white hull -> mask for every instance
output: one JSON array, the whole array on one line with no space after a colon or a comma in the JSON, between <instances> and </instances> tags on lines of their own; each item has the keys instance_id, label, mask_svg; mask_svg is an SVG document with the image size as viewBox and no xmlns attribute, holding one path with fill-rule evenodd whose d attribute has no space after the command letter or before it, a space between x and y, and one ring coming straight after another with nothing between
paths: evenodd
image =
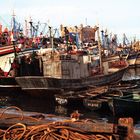
<instances>
[{"instance_id":1,"label":"white hull","mask_svg":"<svg viewBox=\"0 0 140 140\"><path fill-rule=\"evenodd\" d=\"M10 53L12 54L8 54L6 55L0 56L0 67L5 73L9 72L9 71L11 68L11 64L13 61L15 57L14 53Z\"/></svg>"}]
</instances>

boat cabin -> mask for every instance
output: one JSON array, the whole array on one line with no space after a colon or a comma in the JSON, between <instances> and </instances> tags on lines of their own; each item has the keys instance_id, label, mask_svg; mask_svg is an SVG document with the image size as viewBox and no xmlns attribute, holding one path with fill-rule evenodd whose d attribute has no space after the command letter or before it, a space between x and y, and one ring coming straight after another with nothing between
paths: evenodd
<instances>
[{"instance_id":1,"label":"boat cabin","mask_svg":"<svg viewBox=\"0 0 140 140\"><path fill-rule=\"evenodd\" d=\"M70 79L79 79L83 78L88 77L92 74L90 74L91 68L90 66L91 62L91 56L89 55L71 55L66 54L62 55L57 55L59 56L54 55L52 59L48 59L46 58L50 56L45 57L47 56L42 56L43 64L43 75L49 77L55 78ZM52 57L51 55L50 57Z\"/></svg>"}]
</instances>

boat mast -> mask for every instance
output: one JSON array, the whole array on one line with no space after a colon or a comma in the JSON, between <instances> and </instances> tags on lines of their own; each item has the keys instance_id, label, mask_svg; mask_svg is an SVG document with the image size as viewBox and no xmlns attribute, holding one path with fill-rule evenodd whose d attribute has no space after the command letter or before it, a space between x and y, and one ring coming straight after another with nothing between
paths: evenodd
<instances>
[{"instance_id":1,"label":"boat mast","mask_svg":"<svg viewBox=\"0 0 140 140\"><path fill-rule=\"evenodd\" d=\"M50 41L52 50L52 55L54 53L54 49L53 38L52 31L52 27L49 26L50 37Z\"/></svg>"},{"instance_id":2,"label":"boat mast","mask_svg":"<svg viewBox=\"0 0 140 140\"><path fill-rule=\"evenodd\" d=\"M12 21L12 39L11 40L13 44L14 51L15 59L17 56L16 49L15 45L16 45L17 36L16 33L17 35L16 27L15 14L13 10Z\"/></svg>"},{"instance_id":3,"label":"boat mast","mask_svg":"<svg viewBox=\"0 0 140 140\"><path fill-rule=\"evenodd\" d=\"M30 22L29 20L30 26L30 36L32 39L33 35L33 31L32 26L33 28L33 23L31 17L30 18Z\"/></svg>"},{"instance_id":4,"label":"boat mast","mask_svg":"<svg viewBox=\"0 0 140 140\"><path fill-rule=\"evenodd\" d=\"M102 67L102 61L101 48L101 42L99 32L99 27L97 27L97 31L98 43L99 55L100 65L100 69L101 73L103 68Z\"/></svg>"},{"instance_id":5,"label":"boat mast","mask_svg":"<svg viewBox=\"0 0 140 140\"><path fill-rule=\"evenodd\" d=\"M25 34L26 38L28 35L28 31L27 26L28 28L27 24L27 20L25 20Z\"/></svg>"}]
</instances>

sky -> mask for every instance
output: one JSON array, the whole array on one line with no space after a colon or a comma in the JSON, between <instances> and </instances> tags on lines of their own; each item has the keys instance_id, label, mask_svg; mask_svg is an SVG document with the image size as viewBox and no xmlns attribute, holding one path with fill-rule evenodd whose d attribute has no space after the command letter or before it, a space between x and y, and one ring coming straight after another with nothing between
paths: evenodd
<instances>
[{"instance_id":1,"label":"sky","mask_svg":"<svg viewBox=\"0 0 140 140\"><path fill-rule=\"evenodd\" d=\"M31 17L34 23L39 21L41 23L46 23L53 27L58 28L59 28L60 24L62 24L65 26L75 26L75 25L79 26L80 24L93 26L98 25L99 25L100 29L103 30L108 29L106 30L110 33L117 34L121 37L125 33L128 38L132 39L136 36L136 39L140 39L140 14L139 10L140 4L140 0L0 0L0 23L10 27L11 23L11 20L13 12L14 11L17 20L23 25L25 20L30 18Z\"/></svg>"}]
</instances>

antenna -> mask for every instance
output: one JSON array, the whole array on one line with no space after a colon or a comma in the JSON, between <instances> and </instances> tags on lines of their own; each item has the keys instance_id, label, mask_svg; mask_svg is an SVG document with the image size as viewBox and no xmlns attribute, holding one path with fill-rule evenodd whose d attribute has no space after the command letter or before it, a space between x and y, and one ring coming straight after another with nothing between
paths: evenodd
<instances>
[{"instance_id":1,"label":"antenna","mask_svg":"<svg viewBox=\"0 0 140 140\"><path fill-rule=\"evenodd\" d=\"M96 12L96 24L99 28L99 23L98 12L96 10L95 14Z\"/></svg>"},{"instance_id":2,"label":"antenna","mask_svg":"<svg viewBox=\"0 0 140 140\"><path fill-rule=\"evenodd\" d=\"M27 38L28 34L28 29L27 26L28 28L27 21L27 20L25 20L25 35Z\"/></svg>"},{"instance_id":3,"label":"antenna","mask_svg":"<svg viewBox=\"0 0 140 140\"><path fill-rule=\"evenodd\" d=\"M100 67L101 73L103 69L102 66L102 60L101 47L101 42L99 32L99 24L97 27L97 31L98 43L99 54L100 62Z\"/></svg>"},{"instance_id":4,"label":"antenna","mask_svg":"<svg viewBox=\"0 0 140 140\"><path fill-rule=\"evenodd\" d=\"M85 18L85 23L87 27L87 18Z\"/></svg>"},{"instance_id":5,"label":"antenna","mask_svg":"<svg viewBox=\"0 0 140 140\"><path fill-rule=\"evenodd\" d=\"M13 15L11 16L15 16L15 11L13 9Z\"/></svg>"},{"instance_id":6,"label":"antenna","mask_svg":"<svg viewBox=\"0 0 140 140\"><path fill-rule=\"evenodd\" d=\"M12 31L14 27L14 23L15 25L14 20L14 19L16 15L15 14L14 9L13 11L11 24Z\"/></svg>"},{"instance_id":7,"label":"antenna","mask_svg":"<svg viewBox=\"0 0 140 140\"><path fill-rule=\"evenodd\" d=\"M30 18L30 22L29 20L30 26L30 33L31 37L33 37L33 33L32 26L33 23L31 17Z\"/></svg>"}]
</instances>

